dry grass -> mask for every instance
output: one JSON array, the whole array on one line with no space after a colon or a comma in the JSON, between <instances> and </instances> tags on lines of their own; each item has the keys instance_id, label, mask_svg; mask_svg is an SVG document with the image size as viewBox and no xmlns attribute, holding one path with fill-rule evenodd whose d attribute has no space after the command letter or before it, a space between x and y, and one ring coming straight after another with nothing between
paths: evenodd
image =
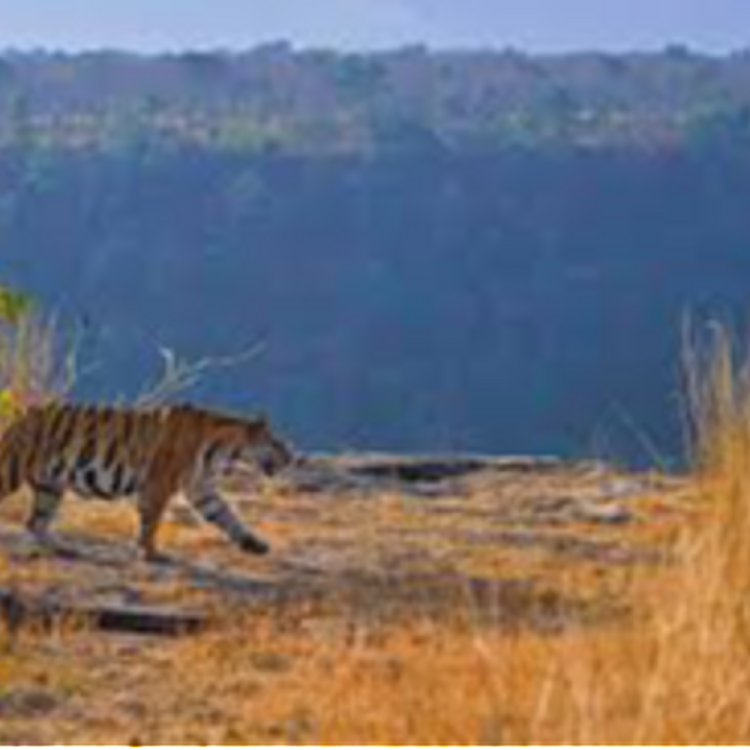
<instances>
[{"instance_id":1,"label":"dry grass","mask_svg":"<svg viewBox=\"0 0 750 750\"><path fill-rule=\"evenodd\" d=\"M45 402L69 392L75 378L75 358L72 350L64 355L61 351L62 343L57 333L54 320L46 320L34 314L0 317L0 429L4 428L8 421L29 406Z\"/></svg>"},{"instance_id":2,"label":"dry grass","mask_svg":"<svg viewBox=\"0 0 750 750\"><path fill-rule=\"evenodd\" d=\"M541 485L509 492L517 504L497 518L499 487L477 487L467 496L422 502L397 496L347 499L266 495L259 502L264 531L277 542L278 557L292 559L308 548L322 551L340 567L326 582L329 594L249 607L216 606L216 627L196 637L172 641L118 638L67 625L51 633L24 632L0 662L0 742L435 744L519 743L728 744L750 742L750 473L750 395L743 369L734 365L726 339L718 338L708 368L692 372L690 391L695 427L695 470L676 510L663 523L657 511L667 502L658 497L640 500L640 522L604 529L574 523L538 529L520 513ZM574 560L544 546L511 548L492 541L507 528L628 545L655 544L668 556L668 564L614 565L602 560ZM551 597L558 602L587 602L596 616L573 616L559 627L538 628L528 613ZM454 575L456 586L440 608L420 608L420 586L410 574ZM474 575L491 582L530 581L536 594L479 596L467 583ZM197 529L173 527L171 542L198 552L224 549ZM352 569L367 583L340 585ZM612 601L619 604L614 616L599 616ZM112 533L125 532L125 522L111 520ZM263 561L255 569L269 574L274 563ZM38 567L39 578L49 581L50 569Z\"/></svg>"},{"instance_id":3,"label":"dry grass","mask_svg":"<svg viewBox=\"0 0 750 750\"><path fill-rule=\"evenodd\" d=\"M511 715L527 720L526 731L511 738L515 741L554 742L680 744L729 744L750 742L750 705L747 700L750 681L750 397L746 367L734 364L728 337L718 332L706 367L689 373L695 452L694 488L697 502L686 522L676 529L668 546L673 564L657 572L636 568L624 594L632 612L630 618L613 629L603 629L593 633L572 633L538 642L525 636L497 674L504 685L517 685Z\"/></svg>"}]
</instances>

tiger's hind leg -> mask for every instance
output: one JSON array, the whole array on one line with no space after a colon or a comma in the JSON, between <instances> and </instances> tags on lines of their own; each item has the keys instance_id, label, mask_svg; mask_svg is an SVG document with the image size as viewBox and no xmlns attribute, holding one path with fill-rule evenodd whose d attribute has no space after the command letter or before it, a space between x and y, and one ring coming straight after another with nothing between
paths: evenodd
<instances>
[{"instance_id":1,"label":"tiger's hind leg","mask_svg":"<svg viewBox=\"0 0 750 750\"><path fill-rule=\"evenodd\" d=\"M34 493L31 512L26 524L26 529L40 546L53 551L66 553L70 551L61 544L50 531L50 527L56 516L62 499L62 493L59 489L42 485L33 485Z\"/></svg>"}]
</instances>

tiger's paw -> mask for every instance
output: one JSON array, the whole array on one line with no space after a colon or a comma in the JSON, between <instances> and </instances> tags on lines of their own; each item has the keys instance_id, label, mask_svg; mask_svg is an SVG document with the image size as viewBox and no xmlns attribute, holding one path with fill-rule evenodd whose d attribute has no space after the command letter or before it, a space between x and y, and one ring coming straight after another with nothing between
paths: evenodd
<instances>
[{"instance_id":1,"label":"tiger's paw","mask_svg":"<svg viewBox=\"0 0 750 750\"><path fill-rule=\"evenodd\" d=\"M249 535L240 541L239 546L242 551L249 554L260 555L266 555L270 550L270 545L264 541L252 535Z\"/></svg>"}]
</instances>

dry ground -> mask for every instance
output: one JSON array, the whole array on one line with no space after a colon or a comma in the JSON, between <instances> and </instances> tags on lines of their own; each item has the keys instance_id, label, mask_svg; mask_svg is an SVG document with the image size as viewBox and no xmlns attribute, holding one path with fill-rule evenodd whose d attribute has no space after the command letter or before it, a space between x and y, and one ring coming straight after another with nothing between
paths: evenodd
<instances>
[{"instance_id":1,"label":"dry ground","mask_svg":"<svg viewBox=\"0 0 750 750\"><path fill-rule=\"evenodd\" d=\"M38 555L19 530L28 500L22 493L0 506L0 586L27 597L79 605L165 606L209 616L204 632L175 638L102 631L67 616L43 627L32 621L0 633L0 743L438 743L700 741L696 723L679 724L688 714L667 715L670 700L641 655L656 643L643 636L651 594L663 600L675 584L674 538L704 513L690 486L677 478L627 474L594 464L497 463L436 481L372 474L373 460L352 458L321 462L306 475L266 485L251 494L236 486L234 495L248 521L274 546L267 558L245 558L177 503L162 533L162 545L175 557L171 565L142 566L133 561L134 511L125 504L114 506L68 500L58 527L81 554L74 559ZM736 722L720 740L741 739L746 725ZM659 585L634 598L635 579Z\"/></svg>"}]
</instances>

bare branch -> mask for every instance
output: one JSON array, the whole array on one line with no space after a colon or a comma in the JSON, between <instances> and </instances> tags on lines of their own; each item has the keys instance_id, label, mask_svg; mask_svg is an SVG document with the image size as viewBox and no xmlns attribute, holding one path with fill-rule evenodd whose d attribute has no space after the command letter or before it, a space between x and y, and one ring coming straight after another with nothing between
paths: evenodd
<instances>
[{"instance_id":1,"label":"bare branch","mask_svg":"<svg viewBox=\"0 0 750 750\"><path fill-rule=\"evenodd\" d=\"M160 347L159 351L164 361L164 368L163 375L154 387L140 396L136 401L136 406L143 408L156 406L163 403L176 394L186 390L197 384L205 372L211 369L231 367L251 360L260 355L266 348L265 342L259 342L246 351L239 354L216 357L206 357L193 362L186 360L180 360L170 348Z\"/></svg>"}]
</instances>

